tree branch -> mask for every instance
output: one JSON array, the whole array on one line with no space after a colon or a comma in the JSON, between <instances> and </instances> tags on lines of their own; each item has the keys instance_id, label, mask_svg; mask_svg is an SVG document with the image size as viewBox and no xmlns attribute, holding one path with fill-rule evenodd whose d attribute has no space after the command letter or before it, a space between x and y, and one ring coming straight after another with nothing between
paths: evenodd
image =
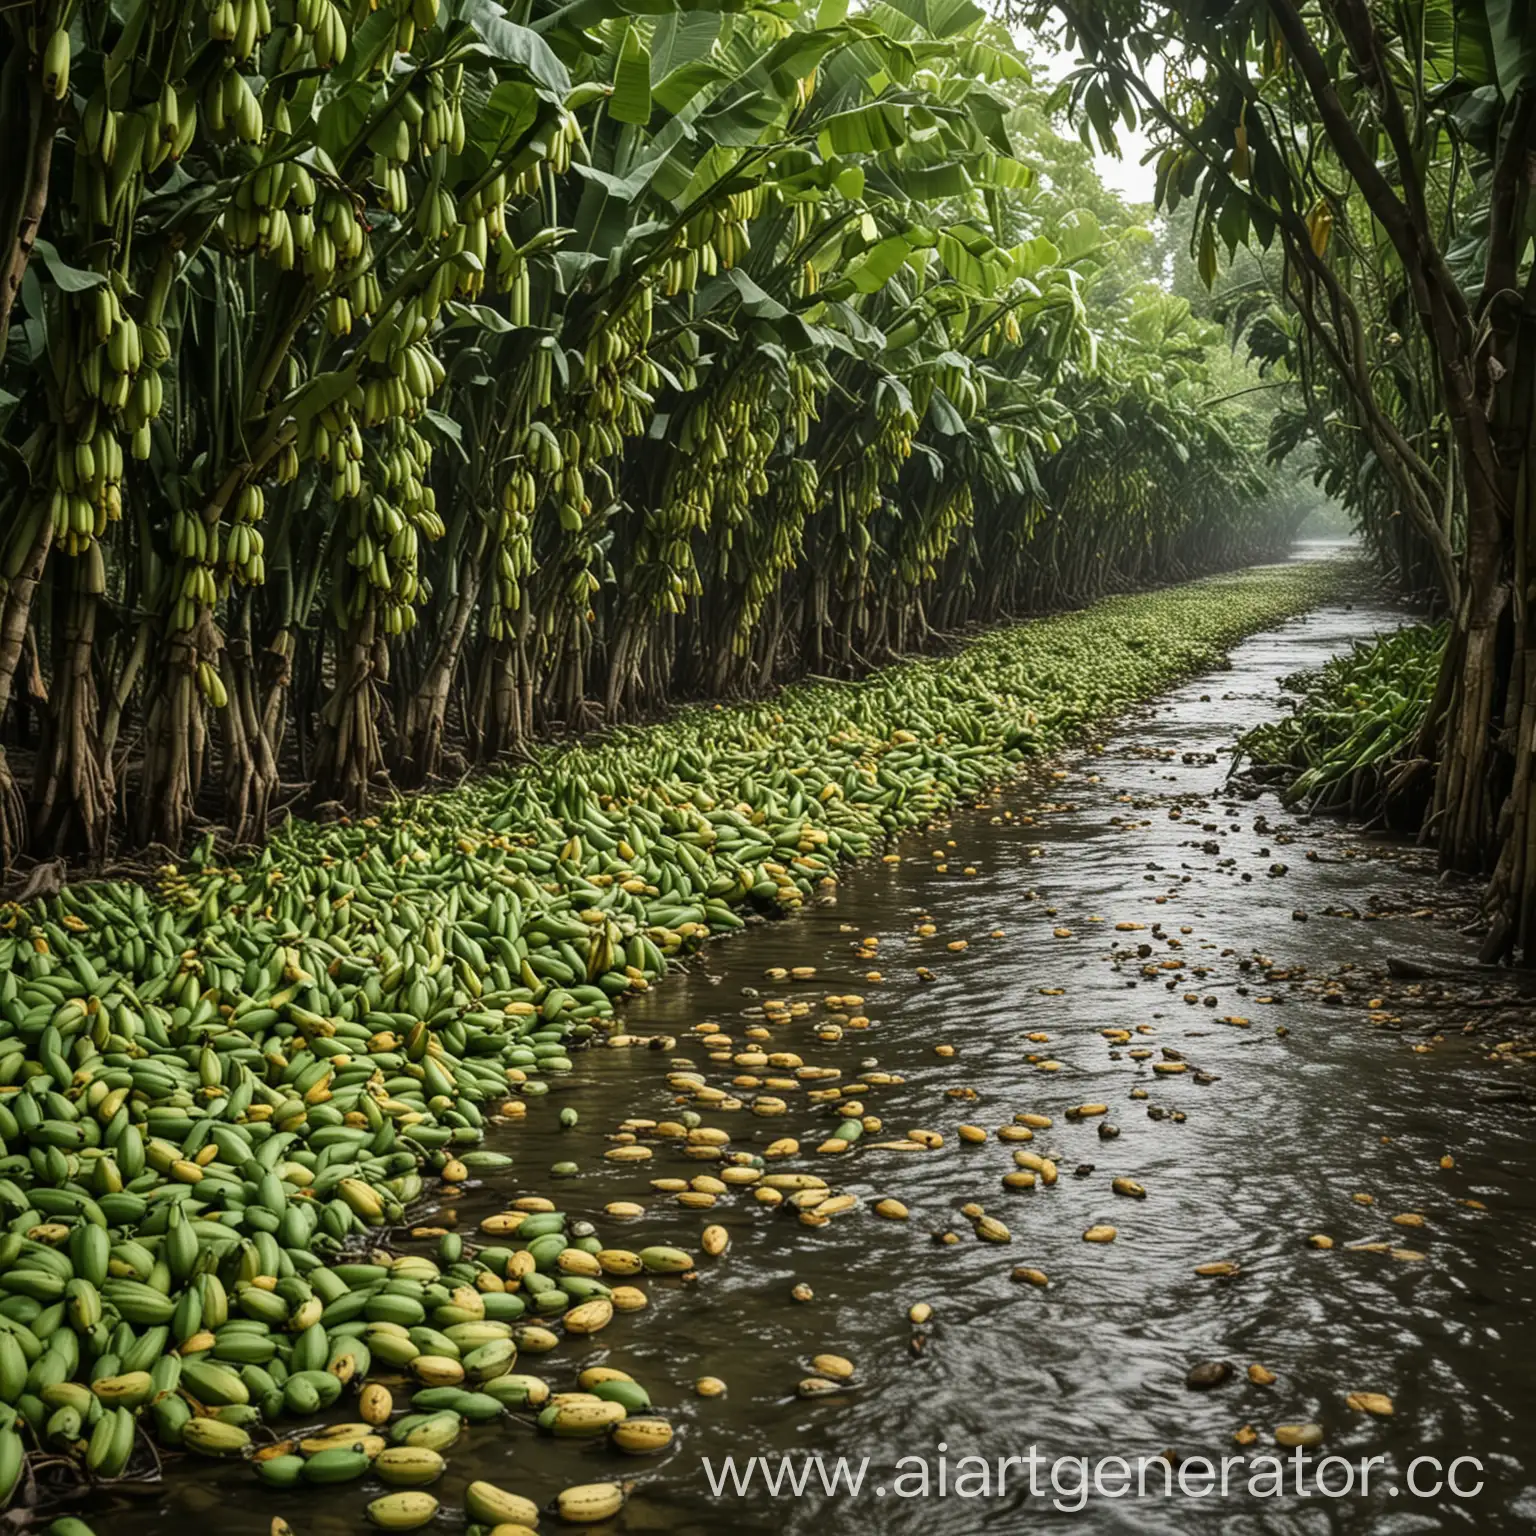
<instances>
[{"instance_id":1,"label":"tree branch","mask_svg":"<svg viewBox=\"0 0 1536 1536\"><path fill-rule=\"evenodd\" d=\"M35 53L28 71L28 144L22 175L22 192L15 228L4 232L3 266L0 270L0 361L6 356L11 320L47 204L52 155L62 104L41 86L42 55ZM45 41L54 29L54 5L48 5L36 19L37 35ZM23 46L18 40L12 46Z\"/></svg>"}]
</instances>

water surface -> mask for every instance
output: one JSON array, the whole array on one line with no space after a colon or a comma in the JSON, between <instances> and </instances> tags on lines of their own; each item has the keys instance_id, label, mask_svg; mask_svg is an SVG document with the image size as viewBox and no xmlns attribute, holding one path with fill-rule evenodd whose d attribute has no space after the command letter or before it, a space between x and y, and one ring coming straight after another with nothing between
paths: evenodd
<instances>
[{"instance_id":1,"label":"water surface","mask_svg":"<svg viewBox=\"0 0 1536 1536\"><path fill-rule=\"evenodd\" d=\"M1425 916L1430 875L1348 828L1288 817L1272 798L1245 800L1225 784L1233 736L1275 711L1278 679L1401 619L1394 610L1332 607L1247 641L1224 671L1197 679L991 802L897 845L901 860L848 870L834 900L718 945L625 1012L630 1033L678 1037L675 1050L592 1050L524 1122L492 1133L519 1161L513 1177L466 1193L455 1214L465 1228L518 1193L551 1193L618 1247L665 1240L695 1250L706 1222L724 1224L733 1246L689 1282L650 1281L651 1308L525 1367L566 1388L582 1365L606 1360L636 1375L679 1429L665 1458L630 1461L595 1446L549 1440L524 1421L467 1431L437 1492L450 1510L469 1479L484 1476L543 1501L569 1482L635 1476L629 1507L604 1531L966 1534L1068 1524L1089 1533L1517 1532L1536 1522L1530 1429L1536 1423L1531 1122L1520 1069L1491 1062L1500 1014L1377 980L1392 955L1432 968L1470 963L1472 942ZM793 1134L805 1150L795 1161L862 1203L819 1229L735 1193L707 1212L681 1209L647 1181L707 1170L664 1143L640 1171L601 1160L623 1118L677 1113L665 1074L684 1058L718 1085L773 1072L713 1059L694 1027L711 1020L744 1051L765 996L812 1004L765 1046L841 1072L844 1085L871 1069L903 1080L855 1095L891 1139L916 1126L943 1134L939 1151L813 1154L841 1114L792 1092L785 1117L706 1111L739 1150ZM1243 1425L1259 1435L1248 1455L1273 1454L1276 1425L1321 1423L1328 1455L1378 1461L1368 1498L1091 1498L1080 1514L1052 1509L1051 1457L1236 1456ZM370 1485L275 1495L243 1468L198 1466L105 1525L115 1532L216 1522L233 1536L265 1530L275 1513L304 1533L361 1529ZM870 1460L861 1496L712 1496L700 1460L807 1452ZM899 1457L944 1458L1026 1456L1043 1457L1042 1500L1016 1468L1003 1496L897 1498ZM1021 1111L1053 1117L1031 1145L1060 1163L1055 1187L1008 1191L1011 1146L959 1142L961 1122L995 1131ZM1481 1459L1482 1494L1418 1499L1401 1485L1414 1456ZM855 1384L831 1397L803 1401L795 1389L822 1350L855 1362ZM1011 1244L978 1242L959 1207L974 1200L1009 1226ZM1234 1366L1225 1385L1194 1392L1186 1373L1203 1360ZM872 1021L827 1043L815 1031L839 1011ZM601 1213L611 1199L644 1200L646 1217L619 1224ZM1390 1395L1389 1419L1350 1409L1347 1394ZM868 1207L885 1195L906 1203L910 1221L882 1221ZM809 982L772 984L766 968L815 966ZM690 1388L705 1373L725 1379L727 1395L703 1401ZM1195 1267L1222 1260L1241 1266L1232 1279L1200 1278ZM1048 1289L1009 1279L1016 1265L1045 1271ZM1069 1121L1068 1108L1099 1100L1108 1116ZM567 1157L587 1171L560 1182L545 1170ZM1112 1194L1114 1177L1139 1181L1145 1200ZM1154 1075L1166 1047L1190 1070ZM1082 1240L1100 1222L1117 1227L1113 1244ZM915 1330L907 1310L924 1300L933 1321ZM1246 1380L1253 1362L1276 1374L1268 1387ZM581 1110L577 1129L557 1125L565 1104ZM1330 907L1383 915L1330 919Z\"/></svg>"}]
</instances>

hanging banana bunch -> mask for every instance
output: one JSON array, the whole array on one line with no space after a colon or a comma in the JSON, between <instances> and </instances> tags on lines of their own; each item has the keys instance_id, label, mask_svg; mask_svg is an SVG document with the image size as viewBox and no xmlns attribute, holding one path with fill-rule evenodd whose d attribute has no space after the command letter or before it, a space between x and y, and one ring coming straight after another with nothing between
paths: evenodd
<instances>
[{"instance_id":1,"label":"hanging banana bunch","mask_svg":"<svg viewBox=\"0 0 1536 1536\"><path fill-rule=\"evenodd\" d=\"M953 208L862 193L903 157L855 148L829 153L814 124L819 81L792 69L762 94L765 156L703 134L633 198L630 228L594 227L582 200L666 130L664 102L647 122L618 120L610 81L570 36L548 36L552 64L493 56L470 9L429 0L144 0L29 41L44 89L64 105L46 235L55 254L33 262L46 302L46 382L10 419L27 425L28 490L0 490L2 580L21 569L45 528L61 554L91 559L80 586L134 606L152 637L192 632L198 697L218 707L233 663L218 634L232 620L285 658L330 652L340 632L369 645L382 680L394 637L437 622L431 589L483 558L465 643L537 682L538 709L578 707L625 665L637 670L633 697L657 697L728 649L772 673L777 632L815 623L857 648L862 613L911 607L940 570L964 591L970 539L1024 570L1035 524L1076 558L1083 541L1057 514L1070 501L1119 549L1195 527L1215 503L1152 452L1065 453L1075 426L1132 388L1083 366L1070 391L1056 379L1047 326L1014 313L1021 289L976 292L937 252ZM934 52L909 88L946 109L908 124L961 157L974 124L955 110L973 86ZM802 22L758 13L721 31L708 57L729 74ZM866 281L869 253L898 235L911 246L878 292ZM931 414L938 389L973 431L948 440ZM440 545L450 485L471 542ZM203 752L167 734L158 757ZM852 103L863 86L824 63ZM102 67L115 49L135 67Z\"/></svg>"},{"instance_id":2,"label":"hanging banana bunch","mask_svg":"<svg viewBox=\"0 0 1536 1536\"><path fill-rule=\"evenodd\" d=\"M432 456L431 444L406 422L396 416L383 427L379 448L370 455L361 493L348 500L345 562L359 577L349 583L343 606L349 619L358 620L371 607L378 613L385 633L394 636L408 632L415 624L415 605L424 595L419 566L419 541L440 539L445 528L437 513L434 489L426 483Z\"/></svg>"},{"instance_id":3,"label":"hanging banana bunch","mask_svg":"<svg viewBox=\"0 0 1536 1536\"><path fill-rule=\"evenodd\" d=\"M330 0L293 0L291 20L283 28L280 67L285 71L297 70L309 65L326 72L346 59L349 43L348 26L340 8Z\"/></svg>"},{"instance_id":4,"label":"hanging banana bunch","mask_svg":"<svg viewBox=\"0 0 1536 1536\"><path fill-rule=\"evenodd\" d=\"M772 480L776 492L760 503L757 515L748 522L739 549L738 570L745 581L732 639L733 652L744 656L750 649L753 632L771 598L776 594L785 575L794 567L801 555L806 524L817 508L820 488L817 467L811 460L795 456L777 464Z\"/></svg>"}]
</instances>

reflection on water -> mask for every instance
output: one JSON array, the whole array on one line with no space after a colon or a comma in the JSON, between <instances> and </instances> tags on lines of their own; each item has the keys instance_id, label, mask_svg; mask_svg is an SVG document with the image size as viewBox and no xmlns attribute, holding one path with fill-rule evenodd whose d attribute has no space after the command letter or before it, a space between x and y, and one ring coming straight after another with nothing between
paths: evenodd
<instances>
[{"instance_id":1,"label":"reflection on water","mask_svg":"<svg viewBox=\"0 0 1536 1536\"><path fill-rule=\"evenodd\" d=\"M733 1244L691 1283L651 1281L652 1307L526 1367L568 1387L580 1366L605 1359L635 1374L680 1430L665 1459L622 1462L602 1446L548 1440L525 1422L468 1430L437 1490L449 1510L470 1478L488 1477L542 1501L566 1484L632 1473L638 1480L626 1513L604 1531L1008 1533L1069 1522L1088 1532L1517 1531L1536 1521L1529 1428L1536 1420L1529 1117L1521 1101L1477 1092L1498 1074L1482 1040L1412 1052L1426 1017L1452 1036L1472 1014L1416 1015L1394 994L1406 1033L1372 1026L1367 1005L1388 956L1466 964L1468 942L1405 912L1370 922L1326 918L1323 909L1391 899L1409 880L1390 859L1351 857L1357 837L1224 792L1231 738L1274 710L1275 680L1397 620L1392 612L1336 608L1241 645L1230 669L1184 686L1086 752L942 830L905 839L901 862L850 870L835 901L717 946L627 1012L628 1030L682 1036L711 1019L743 1049L761 1017L750 989L816 1002L806 1017L773 1027L771 1046L856 1076L877 1067L904 1080L860 1095L889 1140L918 1125L944 1133L939 1151L812 1154L840 1116L795 1094L785 1117L705 1113L743 1148L795 1134L807 1150L797 1161L864 1203L817 1230L736 1193L708 1212L681 1210L647 1181L703 1169L664 1145L641 1171L601 1160L619 1120L676 1111L664 1074L682 1056L723 1086L743 1069L680 1037L676 1052L590 1050L569 1080L493 1140L519 1158L516 1178L468 1193L458 1210L466 1226L517 1193L551 1193L619 1246L667 1240L695 1250L704 1224L722 1222ZM1276 1424L1321 1423L1331 1454L1379 1458L1370 1499L1095 1500L1069 1517L1017 1490L992 1498L711 1497L699 1460L798 1451L870 1459L869 1487L902 1456L982 1456L1235 1455L1234 1431L1251 1424L1265 1452ZM275 1495L242 1468L199 1467L106 1525L127 1533L215 1518L234 1536L286 1516L299 1534L361 1529L369 1484ZM1025 1110L1053 1117L1031 1145L1061 1164L1055 1187L1009 1192L1010 1145L958 1141L961 1122L997 1129ZM1391 1494L1412 1456L1480 1456L1488 1488L1473 1501ZM851 1358L858 1372L848 1391L806 1402L794 1390L823 1350ZM815 1038L824 996L856 992L873 1024L832 1044ZM958 1207L974 1200L1009 1225L1010 1245L977 1242ZM1207 1392L1185 1386L1192 1365L1228 1360L1232 1378ZM1358 986L1332 1007L1312 981L1348 966ZM647 1200L644 1219L616 1224L601 1213L617 1197ZM815 965L815 981L774 986L762 974L771 966ZM1346 1406L1355 1391L1389 1394L1390 1419ZM909 1222L881 1220L868 1206L888 1194L910 1207ZM725 1379L728 1395L706 1402L690 1391L704 1373ZM1091 1100L1109 1105L1107 1117L1068 1121L1065 1110ZM1200 1278L1195 1267L1223 1260L1241 1266L1235 1279ZM1293 975L1277 980L1239 962L1258 953ZM1009 1280L1015 1265L1044 1270L1048 1289ZM1112 1194L1117 1176L1143 1184L1143 1201ZM560 1182L545 1171L562 1158L588 1171ZM1117 1227L1113 1244L1082 1241L1096 1222ZM880 938L877 961L852 953L862 936ZM914 1330L907 1310L930 1302L932 1323ZM1188 1070L1154 1074L1168 1047ZM562 1105L580 1105L579 1127L559 1128ZM1253 1362L1276 1374L1268 1387L1246 1380ZM1103 1030L1152 1031L1116 1045Z\"/></svg>"}]
</instances>

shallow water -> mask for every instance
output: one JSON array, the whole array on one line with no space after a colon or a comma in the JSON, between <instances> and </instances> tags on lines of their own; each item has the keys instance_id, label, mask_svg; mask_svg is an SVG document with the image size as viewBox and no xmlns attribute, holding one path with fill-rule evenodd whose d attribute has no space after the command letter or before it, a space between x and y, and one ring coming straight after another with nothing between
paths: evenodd
<instances>
[{"instance_id":1,"label":"shallow water","mask_svg":"<svg viewBox=\"0 0 1536 1536\"><path fill-rule=\"evenodd\" d=\"M730 1252L700 1261L698 1281L651 1280L651 1309L521 1366L568 1387L582 1366L607 1359L642 1381L679 1430L665 1458L629 1461L598 1446L549 1440L524 1421L466 1431L436 1492L452 1510L466 1481L485 1476L541 1501L568 1483L632 1474L638 1482L612 1532L965 1533L1071 1523L1088 1532L1518 1531L1536 1522L1529 1429L1536 1420L1530 1117L1524 1101L1486 1092L1517 1080L1487 1058L1496 1033L1461 1039L1467 1006L1433 1011L1364 979L1392 957L1465 965L1471 941L1408 911L1405 884L1430 885L1345 828L1287 818L1271 797L1247 801L1225 788L1233 735L1275 711L1276 680L1400 619L1392 610L1329 608L1246 642L1227 670L1193 682L991 803L899 844L902 861L848 870L835 900L715 946L624 1015L629 1032L678 1036L676 1050L592 1050L522 1124L497 1128L490 1143L518 1157L517 1177L466 1192L456 1211L463 1229L519 1193L551 1194L618 1247L668 1241L695 1250L707 1222L728 1228ZM939 1151L813 1154L841 1115L793 1093L784 1117L705 1111L742 1148L797 1135L808 1168L862 1202L817 1230L736 1193L708 1212L679 1209L648 1180L709 1170L664 1143L640 1170L601 1160L619 1120L676 1113L665 1072L684 1056L722 1087L743 1070L683 1036L710 1019L743 1050L761 1019L752 989L814 1004L804 1017L773 1027L769 1050L793 1051L853 1082L873 1065L904 1080L857 1095L890 1139L917 1125L943 1133ZM1240 1425L1259 1431L1249 1455L1273 1454L1275 1425L1321 1423L1328 1454L1376 1463L1368 1497L1244 1497L1238 1471L1230 1498L1092 1497L1081 1514L1056 1512L1052 1457L1235 1456ZM212 1523L236 1536L286 1516L298 1534L361 1529L372 1484L279 1495L242 1467L198 1465L97 1524L115 1533ZM752 1493L713 1497L700 1460L811 1451L870 1461L860 1497ZM1052 1116L1030 1149L1056 1154L1062 1177L1053 1188L1007 1191L1012 1147L958 1142L959 1123L995 1129L1023 1110ZM1417 1499L1403 1483L1413 1457L1480 1458L1482 1493ZM858 993L872 1025L825 1044L814 1033L827 995ZM855 1362L854 1385L816 1401L794 1395L821 1350ZM951 1481L964 1454L992 1462L989 1496L937 1495L941 1442ZM973 1200L1008 1224L1011 1244L978 1242L958 1207ZM1034 1446L1042 1459L1038 1499L1017 1467L999 1497L994 1466ZM1191 1365L1229 1360L1232 1379L1208 1392L1185 1386ZM1390 1394L1394 1416L1375 1418L1345 1405L1353 1390ZM1397 912L1368 921L1325 917L1328 906L1364 908L1373 892ZM1089 1100L1107 1103L1115 1139L1064 1111ZM1352 965L1342 1007L1325 1003L1315 980ZM620 1197L647 1201L643 1220L616 1223L601 1208ZM909 1222L880 1220L868 1206L890 1194L911 1208ZM764 969L815 965L814 981L772 984ZM704 1401L690 1387L704 1373L725 1379L728 1395ZM1241 1265L1234 1279L1197 1278L1195 1266L1220 1259ZM915 1462L928 1458L933 1496L910 1498ZM1153 1076L1165 1046L1189 1062L1182 1076ZM1273 980L1238 963L1258 953L1293 976ZM1047 1290L1009 1280L1016 1264L1046 1271ZM1084 1243L1083 1230L1105 1221L1119 1229L1113 1244ZM1145 1185L1144 1201L1110 1192L1119 1175ZM564 1157L587 1171L561 1182L544 1171ZM1368 1240L1423 1256L1345 1251ZM914 1330L907 1308L931 1302L932 1323ZM1117 1048L1101 1030L1152 1030ZM1267 1387L1244 1378L1253 1361L1277 1374ZM864 935L880 938L877 960L853 952ZM1448 1037L1416 1054L1426 1023ZM564 1104L581 1110L577 1129L557 1125ZM1422 1229L1390 1222L1420 1212Z\"/></svg>"}]
</instances>

